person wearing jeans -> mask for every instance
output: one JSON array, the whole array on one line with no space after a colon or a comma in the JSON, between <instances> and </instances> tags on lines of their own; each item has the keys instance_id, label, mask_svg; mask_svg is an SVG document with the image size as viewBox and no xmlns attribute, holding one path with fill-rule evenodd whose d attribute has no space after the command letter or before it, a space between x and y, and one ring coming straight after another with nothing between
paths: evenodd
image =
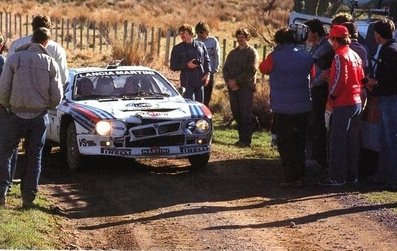
<instances>
[{"instance_id":1,"label":"person wearing jeans","mask_svg":"<svg viewBox=\"0 0 397 251\"><path fill-rule=\"evenodd\" d=\"M46 128L49 122L47 113L48 109L54 109L60 103L63 92L59 69L55 60L50 56L45 48L50 38L50 31L46 28L40 28L33 32L32 41L33 42L18 48L15 53L9 56L4 66L0 81L0 105L5 123L2 126L5 131L1 134L0 141L0 202L4 205L7 191L10 184L11 167L10 163L12 158L13 152L16 148L21 138L25 138L28 143L26 147L27 162L22 172L21 187L21 192L24 208L32 207L38 190L38 185L41 169L41 159L45 138Z\"/></svg>"},{"instance_id":2,"label":"person wearing jeans","mask_svg":"<svg viewBox=\"0 0 397 251\"><path fill-rule=\"evenodd\" d=\"M208 108L210 102L215 81L215 74L219 71L220 57L220 49L218 40L213 36L208 35L210 31L209 29L209 25L201 21L196 24L195 29L198 38L196 39L204 43L207 49L211 65L211 69L210 76L208 84L204 88L204 103Z\"/></svg>"},{"instance_id":3,"label":"person wearing jeans","mask_svg":"<svg viewBox=\"0 0 397 251\"><path fill-rule=\"evenodd\" d=\"M377 174L372 179L378 183L384 183L384 188L397 192L397 69L397 41L392 37L395 30L395 26L392 20L384 18L377 21L374 26L374 34L376 42L381 45L378 58L376 62L376 69L374 78L367 77L366 88L375 96L379 97L381 118L380 127L380 147L378 169Z\"/></svg>"},{"instance_id":4,"label":"person wearing jeans","mask_svg":"<svg viewBox=\"0 0 397 251\"><path fill-rule=\"evenodd\" d=\"M358 54L353 51L349 46L350 41L348 29L342 25L333 25L330 31L329 38L335 53L330 70L329 89L329 100L333 110L330 121L329 170L329 178L320 182L319 185L338 186L346 184L346 182L357 183L358 174L360 139L360 128L361 98L361 82L364 77L363 63Z\"/></svg>"}]
</instances>

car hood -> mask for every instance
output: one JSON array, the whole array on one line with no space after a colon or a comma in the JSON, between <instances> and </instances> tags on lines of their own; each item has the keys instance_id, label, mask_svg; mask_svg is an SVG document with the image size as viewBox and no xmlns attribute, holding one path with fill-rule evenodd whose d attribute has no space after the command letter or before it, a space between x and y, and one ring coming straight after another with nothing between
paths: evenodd
<instances>
[{"instance_id":1,"label":"car hood","mask_svg":"<svg viewBox=\"0 0 397 251\"><path fill-rule=\"evenodd\" d=\"M95 123L101 120L108 119L112 120L115 119L123 121L123 122L140 124L141 120L178 120L192 118L212 118L211 113L207 107L201 103L186 99L173 100L166 99L162 100L135 100L103 101L90 100L90 101L67 102L64 106L69 114L71 114L77 122L81 124L88 129L91 129Z\"/></svg>"}]
</instances>

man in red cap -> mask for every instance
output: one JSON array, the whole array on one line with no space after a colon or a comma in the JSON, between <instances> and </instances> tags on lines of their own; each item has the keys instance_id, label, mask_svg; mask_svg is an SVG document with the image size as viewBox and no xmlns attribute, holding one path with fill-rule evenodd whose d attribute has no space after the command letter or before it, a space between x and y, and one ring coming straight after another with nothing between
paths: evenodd
<instances>
[{"instance_id":1,"label":"man in red cap","mask_svg":"<svg viewBox=\"0 0 397 251\"><path fill-rule=\"evenodd\" d=\"M358 176L359 138L360 124L361 100L360 95L362 86L361 81L364 77L363 64L360 58L349 46L350 41L348 29L342 25L333 25L328 36L335 52L335 55L330 69L329 86L329 100L334 111L331 116L330 129L329 164L329 178L319 183L322 185L339 186L349 182L356 183Z\"/></svg>"}]
</instances>

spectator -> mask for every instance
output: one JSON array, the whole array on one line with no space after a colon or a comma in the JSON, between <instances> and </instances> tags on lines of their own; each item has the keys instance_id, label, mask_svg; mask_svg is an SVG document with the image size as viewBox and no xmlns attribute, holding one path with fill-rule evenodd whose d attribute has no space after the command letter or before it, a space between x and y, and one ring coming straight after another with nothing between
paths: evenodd
<instances>
[{"instance_id":1,"label":"spectator","mask_svg":"<svg viewBox=\"0 0 397 251\"><path fill-rule=\"evenodd\" d=\"M208 85L210 77L211 68L209 56L205 44L193 38L194 34L191 25L185 24L179 27L178 32L181 36L182 42L178 44L172 49L170 63L170 67L172 71L180 71L180 80L181 86L185 88L184 97L189 99L193 99L199 102L203 103L204 99L204 86Z\"/></svg>"},{"instance_id":2,"label":"spectator","mask_svg":"<svg viewBox=\"0 0 397 251\"><path fill-rule=\"evenodd\" d=\"M209 35L210 30L208 24L202 22L198 22L195 27L195 31L198 36L197 40L202 41L205 45L209 56L211 67L210 77L208 84L204 88L204 103L208 108L211 99L215 78L214 80L215 74L219 71L220 53L219 44L218 40L214 37Z\"/></svg>"},{"instance_id":3,"label":"spectator","mask_svg":"<svg viewBox=\"0 0 397 251\"><path fill-rule=\"evenodd\" d=\"M349 47L355 52L359 55L363 63L364 71L367 72L368 64L368 54L367 50L363 45L358 42L358 30L356 24L352 22L346 22L342 24L344 26L348 29L350 37L350 42Z\"/></svg>"},{"instance_id":4,"label":"spectator","mask_svg":"<svg viewBox=\"0 0 397 251\"><path fill-rule=\"evenodd\" d=\"M0 145L5 144L8 142L4 141L4 136L7 134L5 128L2 127L6 124L6 119L7 111L2 107L0 107ZM0 76L5 62L5 58L2 54L5 48L6 48L5 44L5 40L1 33L0 34ZM0 196L0 206L4 206L5 200L4 202L4 197ZM12 161L15 162L17 154L15 153L14 152Z\"/></svg>"},{"instance_id":5,"label":"spectator","mask_svg":"<svg viewBox=\"0 0 397 251\"><path fill-rule=\"evenodd\" d=\"M341 25L333 25L330 31L329 37L335 52L335 56L331 66L329 84L329 98L333 111L331 116L330 129L329 164L329 178L319 183L321 185L338 186L346 184L348 182L356 183L358 176L358 161L360 142L360 124L361 100L360 96L361 90L361 81L364 76L361 58L349 47L350 40L348 31L346 27Z\"/></svg>"},{"instance_id":6,"label":"spectator","mask_svg":"<svg viewBox=\"0 0 397 251\"><path fill-rule=\"evenodd\" d=\"M395 191L397 190L397 102L397 85L396 81L397 77L397 42L393 38L393 34L395 30L395 25L391 20L384 18L377 21L374 26L374 35L376 41L381 47L376 63L375 78L367 77L368 81L366 84L367 89L375 96L379 96L381 117L380 126L380 149L379 156L378 171L374 178L378 182L384 183L385 188Z\"/></svg>"},{"instance_id":7,"label":"spectator","mask_svg":"<svg viewBox=\"0 0 397 251\"><path fill-rule=\"evenodd\" d=\"M50 56L54 58L58 65L60 71L60 75L62 84L65 84L68 76L67 65L66 53L63 47L54 41L50 39L46 48ZM48 16L39 14L33 18L32 25L31 23L33 32L42 27L49 29L51 29L51 21ZM11 55L20 47L26 44L31 43L32 35L30 35L18 39L12 42L8 51L7 58ZM15 148L14 152L11 170L12 175L11 176L11 183L9 187L11 189L12 182L16 169L17 158L18 148ZM28 142L24 141L24 146Z\"/></svg>"},{"instance_id":8,"label":"spectator","mask_svg":"<svg viewBox=\"0 0 397 251\"><path fill-rule=\"evenodd\" d=\"M65 84L68 76L67 65L66 53L63 47L59 44L52 40L49 40L46 50L48 51L49 55L53 57L57 63L60 71L60 75L62 84ZM48 16L39 14L33 18L32 25L31 23L33 32L42 27L49 29L51 29L51 21ZM30 43L33 35L29 35L18 39L12 42L8 51L8 57L15 52L17 48L23 45Z\"/></svg>"},{"instance_id":9,"label":"spectator","mask_svg":"<svg viewBox=\"0 0 397 251\"><path fill-rule=\"evenodd\" d=\"M308 26L308 35L307 42L311 44L311 48L309 52L312 56L314 61L314 75L310 85L312 104L308 125L306 151L308 161L306 162L311 166L323 169L327 168L327 131L325 123L325 113L328 96L328 81L329 69L331 65L334 53L332 46L328 42L326 31L319 19L313 19L305 22L304 24Z\"/></svg>"},{"instance_id":10,"label":"spectator","mask_svg":"<svg viewBox=\"0 0 397 251\"><path fill-rule=\"evenodd\" d=\"M309 53L296 47L296 40L294 37L294 31L290 29L284 28L277 31L275 35L275 41L277 45L274 50L260 65L259 69L264 74L269 74L270 88L270 103L271 109L274 114L274 128L277 135L277 148L279 152L284 172L284 180L279 186L286 186L297 187L303 185L305 170L305 133L311 107L309 84L309 79L310 72L313 66L313 58ZM288 60L288 64L284 63Z\"/></svg>"},{"instance_id":11,"label":"spectator","mask_svg":"<svg viewBox=\"0 0 397 251\"><path fill-rule=\"evenodd\" d=\"M354 20L351 14L344 12L340 12L342 13L338 13L332 18L331 22L331 26L334 25L340 25L346 22L354 22Z\"/></svg>"},{"instance_id":12,"label":"spectator","mask_svg":"<svg viewBox=\"0 0 397 251\"><path fill-rule=\"evenodd\" d=\"M33 206L33 202L36 196L41 169L41 159L42 151L45 141L46 128L49 122L47 111L49 109L54 109L60 103L62 96L62 84L57 63L48 53L45 48L49 41L50 37L50 31L46 28L39 28L33 33L32 42L18 48L15 53L9 56L4 66L0 81L0 105L4 108L9 109L9 115L6 115L7 122L5 126L7 134L4 140L8 144L1 144L0 149L0 201L4 202L9 183L10 171L10 160L12 156L12 152L17 146L23 136L28 142L26 149L27 157L27 162L24 168L21 183L21 192L24 208L28 208Z\"/></svg>"},{"instance_id":13,"label":"spectator","mask_svg":"<svg viewBox=\"0 0 397 251\"><path fill-rule=\"evenodd\" d=\"M232 114L237 123L239 139L234 145L241 147L250 147L253 131L252 117L253 99L253 93L255 90L256 74L259 58L257 50L248 44L250 38L250 34L248 30L244 28L240 28L234 33L239 47L233 49L227 56L226 60L223 67L223 77L227 85L229 92L229 96Z\"/></svg>"}]
</instances>

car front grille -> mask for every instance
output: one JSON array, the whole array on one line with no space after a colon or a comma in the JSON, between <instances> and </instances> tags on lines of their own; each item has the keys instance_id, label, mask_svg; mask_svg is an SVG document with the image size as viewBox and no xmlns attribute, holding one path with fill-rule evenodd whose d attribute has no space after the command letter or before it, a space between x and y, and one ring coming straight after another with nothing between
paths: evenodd
<instances>
[{"instance_id":1,"label":"car front grille","mask_svg":"<svg viewBox=\"0 0 397 251\"><path fill-rule=\"evenodd\" d=\"M132 127L129 129L129 133L131 137L135 140L147 137L153 137L170 134L174 134L180 131L181 123L180 121L174 122L176 121L168 121L166 122L154 123L150 124Z\"/></svg>"}]
</instances>

